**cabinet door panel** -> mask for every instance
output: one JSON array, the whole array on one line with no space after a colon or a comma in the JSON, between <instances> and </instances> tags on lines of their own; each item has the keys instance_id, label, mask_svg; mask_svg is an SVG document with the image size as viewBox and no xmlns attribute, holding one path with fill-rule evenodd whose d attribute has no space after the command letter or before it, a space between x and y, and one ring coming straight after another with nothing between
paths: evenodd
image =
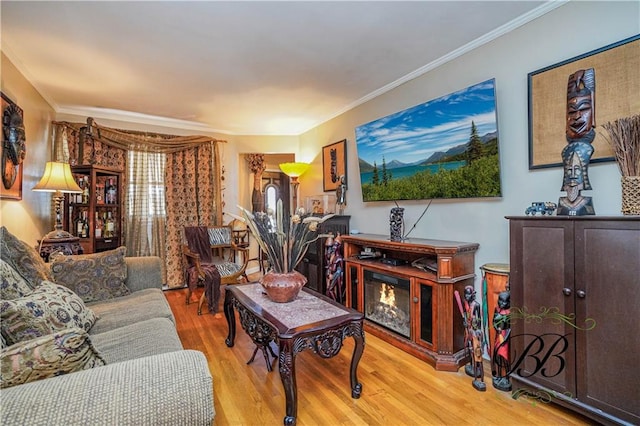
<instances>
[{"instance_id":1,"label":"cabinet door panel","mask_svg":"<svg viewBox=\"0 0 640 426\"><path fill-rule=\"evenodd\" d=\"M638 362L640 351L640 322L637 315L640 304L640 222L602 222L582 221L576 223L576 291L584 290L584 296L576 297L577 318L588 326L587 318L595 321L594 327L587 331L578 331L577 347L580 348L576 368L580 400L633 423L640 423L640 407L638 403L640 372Z\"/></svg>"},{"instance_id":2,"label":"cabinet door panel","mask_svg":"<svg viewBox=\"0 0 640 426\"><path fill-rule=\"evenodd\" d=\"M434 344L437 340L437 316L436 318L437 309L435 309L437 297L436 291L437 287L437 283L426 281L420 281L416 280L416 284L414 287L415 294L413 294L415 310L411 313L418 319L413 322L415 327L414 334L414 338L417 343L432 350L435 349Z\"/></svg>"},{"instance_id":3,"label":"cabinet door panel","mask_svg":"<svg viewBox=\"0 0 640 426\"><path fill-rule=\"evenodd\" d=\"M308 287L316 291L321 292L323 291L323 287L322 283L318 281L319 274L318 269L318 265L311 262L307 264L308 268Z\"/></svg>"},{"instance_id":4,"label":"cabinet door panel","mask_svg":"<svg viewBox=\"0 0 640 426\"><path fill-rule=\"evenodd\" d=\"M575 384L575 373L572 367L575 363L575 330L564 322L552 319L555 314L566 315L574 314L573 279L574 269L572 224L563 222L512 220L510 225L511 239L511 264L510 281L512 321L511 354L513 377L522 376L554 391L574 397L576 393Z\"/></svg>"}]
</instances>

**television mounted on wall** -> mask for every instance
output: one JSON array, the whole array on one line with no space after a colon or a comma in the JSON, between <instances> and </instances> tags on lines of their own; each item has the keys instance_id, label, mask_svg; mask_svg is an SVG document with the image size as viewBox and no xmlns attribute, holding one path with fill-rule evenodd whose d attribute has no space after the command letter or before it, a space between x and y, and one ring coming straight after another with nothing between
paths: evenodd
<instances>
[{"instance_id":1,"label":"television mounted on wall","mask_svg":"<svg viewBox=\"0 0 640 426\"><path fill-rule=\"evenodd\" d=\"M409 200L501 197L501 187L497 117L494 78L362 125L356 128L356 143L363 202Z\"/></svg>"}]
</instances>

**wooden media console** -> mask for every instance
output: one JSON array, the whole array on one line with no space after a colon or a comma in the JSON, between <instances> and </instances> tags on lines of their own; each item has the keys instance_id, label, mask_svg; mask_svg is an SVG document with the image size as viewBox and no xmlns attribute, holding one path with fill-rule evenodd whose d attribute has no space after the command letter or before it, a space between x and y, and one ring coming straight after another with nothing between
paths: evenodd
<instances>
[{"instance_id":1,"label":"wooden media console","mask_svg":"<svg viewBox=\"0 0 640 426\"><path fill-rule=\"evenodd\" d=\"M456 371L468 361L464 351L464 329L461 315L455 301L454 290L463 295L465 285L474 285L475 271L475 253L480 245L471 243L411 238L401 242L391 242L387 236L369 234L343 235L347 294L347 305L365 314L365 330L401 349L433 365L437 370Z\"/></svg>"}]
</instances>

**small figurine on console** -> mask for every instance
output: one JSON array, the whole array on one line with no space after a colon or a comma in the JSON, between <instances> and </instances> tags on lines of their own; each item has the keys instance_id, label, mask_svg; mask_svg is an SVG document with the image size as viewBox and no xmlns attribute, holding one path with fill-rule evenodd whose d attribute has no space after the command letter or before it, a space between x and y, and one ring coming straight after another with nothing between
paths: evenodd
<instances>
[{"instance_id":1,"label":"small figurine on console","mask_svg":"<svg viewBox=\"0 0 640 426\"><path fill-rule=\"evenodd\" d=\"M510 291L504 291L499 293L496 307L493 318L493 326L496 331L496 335L494 345L492 357L492 380L494 388L503 391L511 391L512 387L509 376L510 368L509 342L510 336Z\"/></svg>"},{"instance_id":2,"label":"small figurine on console","mask_svg":"<svg viewBox=\"0 0 640 426\"><path fill-rule=\"evenodd\" d=\"M341 175L339 179L339 184L336 190L336 203L338 207L338 214L343 216L346 203L346 180L345 175Z\"/></svg>"},{"instance_id":3,"label":"small figurine on console","mask_svg":"<svg viewBox=\"0 0 640 426\"><path fill-rule=\"evenodd\" d=\"M567 146L562 150L562 157L564 168L564 174L562 190L568 193L566 197L560 197L557 211L558 215L580 216L585 215L595 215L592 199L581 195L581 190L592 190L588 177L588 165L594 149L591 144L595 136L595 73L593 68L585 70L580 70L569 76L567 92L566 129Z\"/></svg>"},{"instance_id":4,"label":"small figurine on console","mask_svg":"<svg viewBox=\"0 0 640 426\"><path fill-rule=\"evenodd\" d=\"M390 241L403 241L403 233L404 219L403 221L404 208L399 207L395 207L391 209L390 218Z\"/></svg>"}]
</instances>

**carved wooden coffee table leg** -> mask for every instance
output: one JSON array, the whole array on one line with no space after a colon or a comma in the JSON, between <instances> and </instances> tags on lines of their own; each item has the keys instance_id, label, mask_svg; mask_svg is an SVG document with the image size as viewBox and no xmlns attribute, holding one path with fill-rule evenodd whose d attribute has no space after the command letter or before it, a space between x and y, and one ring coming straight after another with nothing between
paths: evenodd
<instances>
[{"instance_id":1,"label":"carved wooden coffee table leg","mask_svg":"<svg viewBox=\"0 0 640 426\"><path fill-rule=\"evenodd\" d=\"M287 339L281 339L279 345L279 368L281 380L282 381L286 398L286 415L284 418L284 426L292 426L296 424L297 418L297 387L295 375L295 356L293 352L292 341Z\"/></svg>"},{"instance_id":2,"label":"carved wooden coffee table leg","mask_svg":"<svg viewBox=\"0 0 640 426\"><path fill-rule=\"evenodd\" d=\"M235 314L233 304L233 296L229 292L225 292L224 311L228 326L229 330L228 336L225 342L228 347L233 347L234 345L236 323L235 318Z\"/></svg>"},{"instance_id":3,"label":"carved wooden coffee table leg","mask_svg":"<svg viewBox=\"0 0 640 426\"><path fill-rule=\"evenodd\" d=\"M362 320L356 323L352 323L350 327L355 343L354 351L352 357L351 363L350 380L352 391L352 398L356 399L360 398L362 390L362 384L358 382L357 375L357 370L358 364L362 356L364 348L364 333L362 324Z\"/></svg>"}]
</instances>

